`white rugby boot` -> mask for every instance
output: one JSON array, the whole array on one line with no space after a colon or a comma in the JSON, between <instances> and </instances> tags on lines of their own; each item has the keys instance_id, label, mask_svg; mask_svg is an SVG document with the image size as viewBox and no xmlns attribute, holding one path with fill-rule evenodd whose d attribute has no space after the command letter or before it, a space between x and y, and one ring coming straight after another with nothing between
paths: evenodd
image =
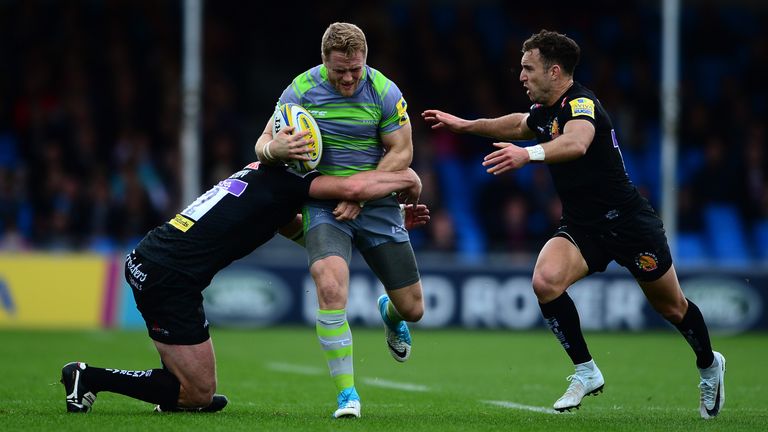
<instances>
[{"instance_id":1,"label":"white rugby boot","mask_svg":"<svg viewBox=\"0 0 768 432\"><path fill-rule=\"evenodd\" d=\"M724 378L726 361L723 355L718 352L714 352L714 361L710 367L703 369L699 369L701 378L699 386L700 390L700 414L703 419L711 419L718 415L725 402L725 397Z\"/></svg>"},{"instance_id":2,"label":"white rugby boot","mask_svg":"<svg viewBox=\"0 0 768 432\"><path fill-rule=\"evenodd\" d=\"M360 398L354 386L344 389L337 397L338 408L333 415L336 418L359 418L361 415L361 405Z\"/></svg>"},{"instance_id":3,"label":"white rugby boot","mask_svg":"<svg viewBox=\"0 0 768 432\"><path fill-rule=\"evenodd\" d=\"M565 393L554 404L554 409L560 412L569 411L580 407L582 399L588 395L596 395L602 392L604 387L604 379L601 372L594 362L594 359L588 362L575 365L576 373L567 377L567 379L570 383Z\"/></svg>"}]
</instances>

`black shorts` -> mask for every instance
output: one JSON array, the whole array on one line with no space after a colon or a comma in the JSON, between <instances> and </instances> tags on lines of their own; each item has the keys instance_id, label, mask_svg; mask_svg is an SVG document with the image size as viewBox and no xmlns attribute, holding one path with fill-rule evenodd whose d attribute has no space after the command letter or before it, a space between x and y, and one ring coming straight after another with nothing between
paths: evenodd
<instances>
[{"instance_id":1,"label":"black shorts","mask_svg":"<svg viewBox=\"0 0 768 432\"><path fill-rule=\"evenodd\" d=\"M196 345L209 339L209 327L204 312L202 291L206 286L201 286L191 277L156 264L138 254L134 250L126 256L125 277L132 289L137 308L144 318L150 338L162 343L177 345Z\"/></svg>"},{"instance_id":2,"label":"black shorts","mask_svg":"<svg viewBox=\"0 0 768 432\"><path fill-rule=\"evenodd\" d=\"M650 206L646 206L636 214L609 229L602 229L598 227L583 227L564 223L558 228L553 236L566 238L578 247L589 268L589 274L604 271L609 263L614 260L623 267L627 268L638 281L649 282L657 280L667 272L672 264L672 260L662 220Z\"/></svg>"}]
</instances>

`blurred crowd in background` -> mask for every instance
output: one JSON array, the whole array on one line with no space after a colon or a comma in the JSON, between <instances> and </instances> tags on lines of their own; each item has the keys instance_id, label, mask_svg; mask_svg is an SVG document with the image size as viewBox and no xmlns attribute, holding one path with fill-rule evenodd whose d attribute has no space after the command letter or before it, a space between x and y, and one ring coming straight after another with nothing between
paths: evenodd
<instances>
[{"instance_id":1,"label":"blurred crowd in background","mask_svg":"<svg viewBox=\"0 0 768 432\"><path fill-rule=\"evenodd\" d=\"M413 166L424 183L422 201L431 206L432 222L424 229L411 233L416 251L452 252L471 261L495 251L530 258L551 235L561 211L545 165L531 165L515 173L496 177L486 174L480 162L491 149L492 140L429 130L419 113L433 107L469 118L490 117L528 110L530 103L518 79L521 42L542 28L565 32L583 48L575 79L593 89L613 118L628 172L639 189L658 209L660 205L660 103L661 11L657 1L548 2L544 7L501 1L394 1L309 3L281 12L260 2L211 1L205 2L201 192L254 159L253 146L272 112L277 97L296 75L320 62L320 36L333 21L356 22L368 35L368 63L398 84L409 104L415 151ZM43 250L122 251L180 209L180 152L181 2L144 0L4 1L0 1L0 250ZM677 253L682 261L726 260L738 264L768 261L768 164L766 131L768 58L768 6L755 2L705 2L684 0L681 19L681 106L679 132L678 219L680 234Z\"/></svg>"}]
</instances>

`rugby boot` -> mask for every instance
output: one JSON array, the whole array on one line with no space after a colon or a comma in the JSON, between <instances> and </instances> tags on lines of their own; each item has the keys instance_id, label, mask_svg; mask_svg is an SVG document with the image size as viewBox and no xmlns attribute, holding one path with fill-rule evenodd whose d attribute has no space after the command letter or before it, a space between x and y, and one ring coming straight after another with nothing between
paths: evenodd
<instances>
[{"instance_id":1,"label":"rugby boot","mask_svg":"<svg viewBox=\"0 0 768 432\"><path fill-rule=\"evenodd\" d=\"M699 369L701 378L699 386L700 390L700 414L703 419L711 419L718 415L724 404L725 400L724 378L726 361L723 355L718 352L714 352L714 360L712 365L705 369Z\"/></svg>"},{"instance_id":2,"label":"rugby boot","mask_svg":"<svg viewBox=\"0 0 768 432\"><path fill-rule=\"evenodd\" d=\"M354 386L345 389L338 394L337 398L338 408L333 415L336 418L359 418L361 415L361 403L360 398Z\"/></svg>"},{"instance_id":3,"label":"rugby boot","mask_svg":"<svg viewBox=\"0 0 768 432\"><path fill-rule=\"evenodd\" d=\"M555 410L560 412L569 411L580 407L582 399L588 395L596 395L602 392L604 387L604 379L601 372L592 359L588 362L576 365L576 373L567 377L570 384L563 396L556 401L553 406Z\"/></svg>"},{"instance_id":4,"label":"rugby boot","mask_svg":"<svg viewBox=\"0 0 768 432\"><path fill-rule=\"evenodd\" d=\"M200 408L185 408L176 406L160 405L155 405L155 412L190 412L209 413L218 412L224 409L228 403L228 398L224 395L218 394L214 394L211 402L208 406Z\"/></svg>"},{"instance_id":5,"label":"rugby boot","mask_svg":"<svg viewBox=\"0 0 768 432\"><path fill-rule=\"evenodd\" d=\"M65 386L66 400L66 407L68 412L75 412L86 413L90 411L92 406L96 399L96 394L88 390L83 382L82 375L87 367L86 363L78 362L69 362L62 369L62 376L60 382Z\"/></svg>"},{"instance_id":6,"label":"rugby boot","mask_svg":"<svg viewBox=\"0 0 768 432\"><path fill-rule=\"evenodd\" d=\"M395 360L399 362L404 362L408 360L410 356L412 342L409 330L405 321L402 321L395 325L392 323L387 315L387 308L390 300L386 294L379 297L377 302L382 319L385 325L385 336L388 348L390 353Z\"/></svg>"}]
</instances>

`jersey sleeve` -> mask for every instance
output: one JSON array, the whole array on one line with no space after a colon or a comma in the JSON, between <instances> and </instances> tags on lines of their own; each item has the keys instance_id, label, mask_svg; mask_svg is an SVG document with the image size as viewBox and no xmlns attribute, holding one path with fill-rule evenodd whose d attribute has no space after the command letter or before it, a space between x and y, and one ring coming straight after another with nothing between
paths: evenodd
<instances>
[{"instance_id":1,"label":"jersey sleeve","mask_svg":"<svg viewBox=\"0 0 768 432\"><path fill-rule=\"evenodd\" d=\"M283 92L280 97L279 102L282 104L289 103L293 103L301 105L306 92L316 85L316 76L318 67L315 67L295 77L291 83Z\"/></svg>"},{"instance_id":2,"label":"jersey sleeve","mask_svg":"<svg viewBox=\"0 0 768 432\"><path fill-rule=\"evenodd\" d=\"M379 128L382 134L387 134L399 129L409 122L409 117L407 113L407 104L399 88L390 80L388 88L382 96L382 119Z\"/></svg>"},{"instance_id":3,"label":"jersey sleeve","mask_svg":"<svg viewBox=\"0 0 768 432\"><path fill-rule=\"evenodd\" d=\"M568 121L573 119L586 120L596 126L596 102L591 96L576 96L568 100L567 100L561 111L561 119L563 127Z\"/></svg>"},{"instance_id":4,"label":"jersey sleeve","mask_svg":"<svg viewBox=\"0 0 768 432\"><path fill-rule=\"evenodd\" d=\"M526 124L528 128L532 131L536 132L537 130L536 124L540 124L540 118L542 110L540 104L533 104L529 110L529 115L526 120Z\"/></svg>"},{"instance_id":5,"label":"jersey sleeve","mask_svg":"<svg viewBox=\"0 0 768 432\"><path fill-rule=\"evenodd\" d=\"M317 171L312 171L303 175L296 174L289 171L285 171L286 179L284 186L286 189L284 192L291 196L299 197L299 200L303 202L310 198L310 187L313 180L322 174Z\"/></svg>"},{"instance_id":6,"label":"jersey sleeve","mask_svg":"<svg viewBox=\"0 0 768 432\"><path fill-rule=\"evenodd\" d=\"M300 104L300 96L296 92L292 83L284 90L279 99L279 103L282 105L287 103L291 103Z\"/></svg>"}]
</instances>

